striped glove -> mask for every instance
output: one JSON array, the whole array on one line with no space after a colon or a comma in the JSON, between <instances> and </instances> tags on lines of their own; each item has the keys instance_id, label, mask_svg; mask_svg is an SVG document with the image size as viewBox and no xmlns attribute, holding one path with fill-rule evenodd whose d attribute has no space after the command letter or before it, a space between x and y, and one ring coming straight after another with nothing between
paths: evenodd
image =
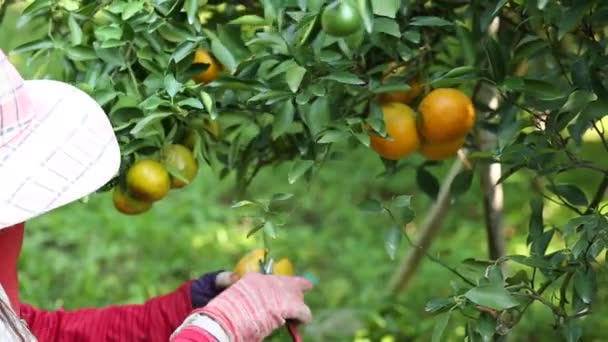
<instances>
[{"instance_id":1,"label":"striped glove","mask_svg":"<svg viewBox=\"0 0 608 342\"><path fill-rule=\"evenodd\" d=\"M311 311L304 301L304 293L312 288L312 284L304 278L287 276L267 275L253 272L246 274L238 281L209 302L207 306L195 310L173 334L171 341L179 341L181 332L192 334L192 330L200 330L201 336L214 335L219 342L259 342L285 323L288 319L308 324L312 319Z\"/></svg>"}]
</instances>

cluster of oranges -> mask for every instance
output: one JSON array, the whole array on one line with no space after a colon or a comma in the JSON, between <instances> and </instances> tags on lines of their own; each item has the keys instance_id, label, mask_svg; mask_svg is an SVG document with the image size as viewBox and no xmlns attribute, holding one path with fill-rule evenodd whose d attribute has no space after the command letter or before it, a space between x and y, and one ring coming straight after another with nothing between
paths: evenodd
<instances>
[{"instance_id":1,"label":"cluster of oranges","mask_svg":"<svg viewBox=\"0 0 608 342\"><path fill-rule=\"evenodd\" d=\"M148 211L154 203L164 198L171 189L179 189L184 187L192 181L198 173L198 163L189 147L179 144L171 144L161 149L159 159L146 158L137 160L127 171L125 181L125 186L119 185L114 188L113 199L115 208L122 213L128 215L137 215ZM171 175L167 168L171 168L181 176L177 177Z\"/></svg>"},{"instance_id":2,"label":"cluster of oranges","mask_svg":"<svg viewBox=\"0 0 608 342\"><path fill-rule=\"evenodd\" d=\"M455 155L464 144L467 135L473 127L475 119L475 112L473 104L470 98L459 90L451 88L440 88L432 90L420 101L417 112L409 106L421 95L424 86L415 80L411 82L409 90L382 94L378 99L381 104L385 126L388 137L384 138L376 134L371 134L370 141L372 149L385 159L394 160L400 160L417 151L426 158L432 160L443 160Z\"/></svg>"},{"instance_id":3,"label":"cluster of oranges","mask_svg":"<svg viewBox=\"0 0 608 342\"><path fill-rule=\"evenodd\" d=\"M265 273L262 267L264 267L263 262L271 260L267 256L269 250L260 248L251 251L243 256L238 262L234 268L234 272L241 276L249 272L256 272ZM277 261L272 263L270 273L277 275L283 275L290 276L294 275L294 266L288 258L282 258Z\"/></svg>"},{"instance_id":4,"label":"cluster of oranges","mask_svg":"<svg viewBox=\"0 0 608 342\"><path fill-rule=\"evenodd\" d=\"M173 144L163 147L160 152L160 158L156 159L148 158L138 160L127 170L124 185L119 185L114 188L113 201L115 208L120 212L127 215L136 215L144 213L151 209L154 203L164 198L171 189L179 189L184 187L192 181L198 173L199 165L192 151L195 144L195 128L188 128L181 144ZM218 74L224 67L206 50L200 49L196 51L193 63L198 64L208 64L207 69L193 78L196 83L208 83L218 79ZM202 126L217 140L222 132L217 121L205 120L198 126ZM169 168L177 172L181 177L170 176ZM193 121L193 125L198 124Z\"/></svg>"}]
</instances>

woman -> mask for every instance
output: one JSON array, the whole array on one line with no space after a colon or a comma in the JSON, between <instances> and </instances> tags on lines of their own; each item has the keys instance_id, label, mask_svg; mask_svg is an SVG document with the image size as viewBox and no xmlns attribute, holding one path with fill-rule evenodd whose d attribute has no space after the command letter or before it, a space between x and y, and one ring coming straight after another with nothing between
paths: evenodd
<instances>
[{"instance_id":1,"label":"woman","mask_svg":"<svg viewBox=\"0 0 608 342\"><path fill-rule=\"evenodd\" d=\"M141 305L128 305L70 311L48 311L40 310L19 301L17 263L24 235L23 222L79 199L95 191L117 173L120 161L119 147L108 118L92 98L76 88L64 83L46 80L24 81L0 49L0 341L159 341L188 342L260 341L282 325L288 319L304 322L311 321L311 314L303 299L304 292L311 288L311 283L302 278L255 274L248 274L239 280L230 272L213 272L183 285L174 292L151 300Z\"/></svg>"}]
</instances>

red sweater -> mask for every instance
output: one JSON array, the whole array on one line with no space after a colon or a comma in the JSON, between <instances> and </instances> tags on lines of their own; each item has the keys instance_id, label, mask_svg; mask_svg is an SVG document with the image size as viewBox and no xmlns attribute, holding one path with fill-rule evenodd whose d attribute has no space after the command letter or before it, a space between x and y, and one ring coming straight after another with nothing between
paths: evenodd
<instances>
[{"instance_id":1,"label":"red sweater","mask_svg":"<svg viewBox=\"0 0 608 342\"><path fill-rule=\"evenodd\" d=\"M24 231L24 225L20 224L13 227L0 230L0 282L7 293L13 308L19 308L21 316L28 324L31 332L35 335L40 342L64 342L107 341L118 342L127 341L166 342L173 331L179 326L192 310L190 291L190 282L182 285L175 291L169 294L154 298L141 305L129 305L113 306L96 309L83 309L71 311L58 310L54 311L41 310L19 302L17 262L21 249ZM215 342L214 338L207 334L200 332L194 335L185 332L173 342Z\"/></svg>"}]
</instances>

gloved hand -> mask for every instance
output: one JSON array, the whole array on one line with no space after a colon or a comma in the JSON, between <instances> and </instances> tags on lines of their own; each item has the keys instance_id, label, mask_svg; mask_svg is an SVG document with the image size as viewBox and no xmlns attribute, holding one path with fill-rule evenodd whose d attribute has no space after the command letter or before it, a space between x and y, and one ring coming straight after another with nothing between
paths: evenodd
<instances>
[{"instance_id":1,"label":"gloved hand","mask_svg":"<svg viewBox=\"0 0 608 342\"><path fill-rule=\"evenodd\" d=\"M195 310L173 334L172 339L178 339L181 331L202 330L215 336L218 341L245 342L257 342L262 340L290 319L304 323L308 323L313 319L309 308L304 302L304 292L312 289L312 283L301 277L268 275L252 272L245 274L242 278L209 302L207 306Z\"/></svg>"},{"instance_id":2,"label":"gloved hand","mask_svg":"<svg viewBox=\"0 0 608 342\"><path fill-rule=\"evenodd\" d=\"M208 304L208 302L214 298L226 288L236 282L239 278L238 274L233 272L220 270L218 271L207 273L192 282L191 289L191 299L193 308L200 308Z\"/></svg>"}]
</instances>

